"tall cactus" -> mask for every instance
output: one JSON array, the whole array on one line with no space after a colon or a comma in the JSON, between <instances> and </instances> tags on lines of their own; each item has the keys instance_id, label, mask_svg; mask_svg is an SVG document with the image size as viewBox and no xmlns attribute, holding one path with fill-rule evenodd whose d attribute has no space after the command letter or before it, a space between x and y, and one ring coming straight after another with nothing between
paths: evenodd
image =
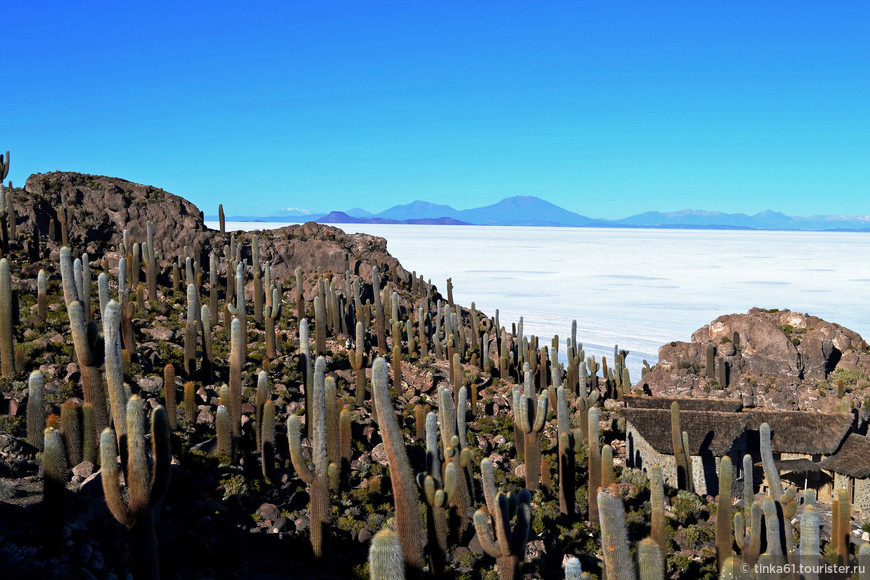
<instances>
[{"instance_id":1,"label":"tall cactus","mask_svg":"<svg viewBox=\"0 0 870 580\"><path fill-rule=\"evenodd\" d=\"M13 335L13 298L10 269L8 261L4 258L0 262L0 365L2 365L2 378L11 379L16 375Z\"/></svg>"},{"instance_id":2,"label":"tall cactus","mask_svg":"<svg viewBox=\"0 0 870 580\"><path fill-rule=\"evenodd\" d=\"M50 551L57 552L62 544L65 513L65 501L67 472L68 468L64 443L60 431L49 427L44 433L44 442L42 446L44 452L42 461L44 478L43 499L43 532L46 544Z\"/></svg>"},{"instance_id":3,"label":"tall cactus","mask_svg":"<svg viewBox=\"0 0 870 580\"><path fill-rule=\"evenodd\" d=\"M814 505L805 505L801 516L800 525L800 556L804 562L816 562L820 555L819 518ZM807 580L811 578L818 578L817 574L811 576L807 575Z\"/></svg>"},{"instance_id":4,"label":"tall cactus","mask_svg":"<svg viewBox=\"0 0 870 580\"><path fill-rule=\"evenodd\" d=\"M651 467L650 474L650 494L651 516L651 536L658 546L663 560L667 559L668 546L665 515L664 508L664 492L662 472L660 464L655 464Z\"/></svg>"},{"instance_id":5,"label":"tall cactus","mask_svg":"<svg viewBox=\"0 0 870 580\"><path fill-rule=\"evenodd\" d=\"M731 557L733 540L731 515L732 501L731 495L733 471L731 459L726 455L721 458L719 476L719 494L716 521L716 538L717 554L720 570L724 567L726 560Z\"/></svg>"},{"instance_id":6,"label":"tall cactus","mask_svg":"<svg viewBox=\"0 0 870 580\"><path fill-rule=\"evenodd\" d=\"M140 578L159 578L159 570L153 513L155 506L161 502L168 488L170 476L170 439L167 419L164 407L158 407L152 412L151 423L152 462L148 460L145 424L144 400L134 395L127 404L127 460L124 478L127 490L125 495L120 486L117 461L116 435L109 428L102 432L100 445L103 488L107 505L112 515L130 531L134 566Z\"/></svg>"},{"instance_id":7,"label":"tall cactus","mask_svg":"<svg viewBox=\"0 0 870 580\"><path fill-rule=\"evenodd\" d=\"M559 386L556 391L557 405L557 423L559 470L559 492L560 512L569 516L573 516L575 509L575 466L576 448L580 441L582 434L578 431L571 430L566 391L565 387Z\"/></svg>"},{"instance_id":8,"label":"tall cactus","mask_svg":"<svg viewBox=\"0 0 870 580\"><path fill-rule=\"evenodd\" d=\"M357 322L355 332L355 350L348 353L348 356L355 373L355 405L359 407L364 404L366 392L366 383L365 370L366 366L365 343L365 330L362 322Z\"/></svg>"},{"instance_id":9,"label":"tall cactus","mask_svg":"<svg viewBox=\"0 0 870 580\"><path fill-rule=\"evenodd\" d=\"M28 398L26 415L27 429L27 438L28 442L41 451L44 449L45 433L44 434L45 427L44 380L44 376L42 372L37 370L32 372L29 377Z\"/></svg>"},{"instance_id":10,"label":"tall cactus","mask_svg":"<svg viewBox=\"0 0 870 580\"><path fill-rule=\"evenodd\" d=\"M312 453L313 469L309 467L302 454L299 418L292 414L287 422L288 439L293 466L303 481L309 485L311 533L310 538L315 559L324 559L328 552L330 511L327 436L326 402L325 381L324 377L326 362L323 357L318 357L315 364L313 391L311 395L311 407L308 417L314 424L312 429L313 447Z\"/></svg>"},{"instance_id":11,"label":"tall cactus","mask_svg":"<svg viewBox=\"0 0 870 580\"><path fill-rule=\"evenodd\" d=\"M599 515L598 502L595 494L601 486L600 449L600 444L599 439L600 435L599 412L598 407L591 407L588 411L588 428L587 432L588 446L588 483L589 495L588 515L590 524L594 524L599 523Z\"/></svg>"},{"instance_id":12,"label":"tall cactus","mask_svg":"<svg viewBox=\"0 0 870 580\"><path fill-rule=\"evenodd\" d=\"M326 318L323 303L319 295L314 298L315 320L315 351L318 356L324 356L326 353Z\"/></svg>"},{"instance_id":13,"label":"tall cactus","mask_svg":"<svg viewBox=\"0 0 870 580\"><path fill-rule=\"evenodd\" d=\"M762 423L759 429L760 441L760 449L764 472L771 495L774 500L779 500L783 493L781 481L778 469L775 464L772 451L771 442L771 433L769 423Z\"/></svg>"},{"instance_id":14,"label":"tall cactus","mask_svg":"<svg viewBox=\"0 0 870 580\"><path fill-rule=\"evenodd\" d=\"M386 334L383 303L381 297L381 293L379 273L377 266L372 267L372 282L375 310L376 335L378 347L378 352L382 355L387 354L386 343Z\"/></svg>"},{"instance_id":15,"label":"tall cactus","mask_svg":"<svg viewBox=\"0 0 870 580\"><path fill-rule=\"evenodd\" d=\"M72 337L80 369L84 400L93 404L95 412L95 428L99 432L110 424L106 406L106 394L100 369L105 356L99 335L97 323L92 320L87 322L81 301L75 300L69 304L68 311Z\"/></svg>"},{"instance_id":16,"label":"tall cactus","mask_svg":"<svg viewBox=\"0 0 870 580\"><path fill-rule=\"evenodd\" d=\"M624 508L616 484L612 484L608 489L601 489L597 495L598 508L600 516L602 549L604 557L606 573L608 580L632 580L636 577L628 542Z\"/></svg>"},{"instance_id":17,"label":"tall cactus","mask_svg":"<svg viewBox=\"0 0 870 580\"><path fill-rule=\"evenodd\" d=\"M389 392L388 368L385 359L378 357L373 364L373 398L377 400L378 424L383 438L393 485L396 515L396 525L406 565L416 571L423 569L422 538L422 527L412 472Z\"/></svg>"},{"instance_id":18,"label":"tall cactus","mask_svg":"<svg viewBox=\"0 0 870 580\"><path fill-rule=\"evenodd\" d=\"M673 454L676 466L677 478L677 488L692 491L691 478L691 460L688 449L684 448L684 441L680 424L678 403L674 401L671 406L671 427Z\"/></svg>"},{"instance_id":19,"label":"tall cactus","mask_svg":"<svg viewBox=\"0 0 870 580\"><path fill-rule=\"evenodd\" d=\"M241 414L242 380L241 372L244 364L242 328L242 324L239 318L234 318L231 323L231 348L229 356L230 368L229 382L231 407L228 409L230 417L232 433L234 437L239 437L241 433Z\"/></svg>"},{"instance_id":20,"label":"tall cactus","mask_svg":"<svg viewBox=\"0 0 870 580\"><path fill-rule=\"evenodd\" d=\"M40 269L37 278L37 316L43 321L47 320L48 306L47 283L47 276L45 270Z\"/></svg>"}]
</instances>

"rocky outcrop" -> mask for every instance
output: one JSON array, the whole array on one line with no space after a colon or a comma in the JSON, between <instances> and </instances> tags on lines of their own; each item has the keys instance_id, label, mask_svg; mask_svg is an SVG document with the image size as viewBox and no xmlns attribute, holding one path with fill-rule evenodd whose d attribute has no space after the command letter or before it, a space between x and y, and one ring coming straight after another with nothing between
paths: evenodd
<instances>
[{"instance_id":1,"label":"rocky outcrop","mask_svg":"<svg viewBox=\"0 0 870 580\"><path fill-rule=\"evenodd\" d=\"M106 247L119 245L126 227L134 243L146 240L146 223L151 220L154 230L155 246L161 256L168 258L184 254L184 250L198 243L204 255L213 249L222 256L224 246L229 243L229 237L205 226L202 213L195 205L181 197L152 186L133 183L122 179L69 172L33 174L27 179L24 189L13 192L19 230L29 232L35 223L44 239L48 235L50 219L59 224L58 213L65 204L72 210L72 218L69 228L70 243L95 256L102 256ZM372 265L394 272L400 283L410 283L410 276L388 252L385 239L363 234L347 234L334 227L310 222L258 233L261 261L270 261L276 279L290 280L296 267L301 267L306 273L318 270L343 275L346 266L365 279L370 280ZM254 232L233 232L236 236L249 242ZM247 246L242 256L251 256Z\"/></svg>"},{"instance_id":2,"label":"rocky outcrop","mask_svg":"<svg viewBox=\"0 0 870 580\"><path fill-rule=\"evenodd\" d=\"M837 403L836 380L846 376L850 395L859 406L864 402L861 391L870 373L870 350L858 333L813 316L789 311L753 309L745 314L724 315L693 333L691 342L672 342L659 348L659 363L642 379L640 386L656 395L669 396L729 396L742 398L745 404L781 408L808 408L829 410ZM714 347L714 371L711 378L707 371L707 343ZM724 385L720 369L723 364L725 368Z\"/></svg>"}]
</instances>

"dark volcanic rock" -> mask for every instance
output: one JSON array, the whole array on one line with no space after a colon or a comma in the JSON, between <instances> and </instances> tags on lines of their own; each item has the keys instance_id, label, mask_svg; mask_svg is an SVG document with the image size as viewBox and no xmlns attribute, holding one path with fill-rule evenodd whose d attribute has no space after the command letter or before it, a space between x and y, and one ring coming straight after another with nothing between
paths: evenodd
<instances>
[{"instance_id":1,"label":"dark volcanic rock","mask_svg":"<svg viewBox=\"0 0 870 580\"><path fill-rule=\"evenodd\" d=\"M50 219L58 220L58 212L64 204L71 208L73 216L69 229L71 241L78 244L86 240L84 247L99 255L96 249L98 243L120 244L124 228L128 229L132 242L146 241L146 223L151 220L154 228L155 246L166 266L168 258L184 254L184 249L198 243L205 259L212 249L221 256L228 238L205 226L200 210L192 203L178 196L152 186L133 183L122 179L69 172L52 172L30 175L24 187L13 192L18 212L18 227L28 231L34 222L47 240ZM385 239L364 234L346 234L338 228L311 222L258 233L261 262L270 261L275 278L290 281L297 266L307 273L320 270L342 276L346 267L370 281L372 267L377 264L384 271L391 270L402 284L409 284L411 276L387 250ZM250 239L255 232L235 232L248 241L242 257L250 258ZM311 300L316 292L311 282L305 290L306 298Z\"/></svg>"}]
</instances>

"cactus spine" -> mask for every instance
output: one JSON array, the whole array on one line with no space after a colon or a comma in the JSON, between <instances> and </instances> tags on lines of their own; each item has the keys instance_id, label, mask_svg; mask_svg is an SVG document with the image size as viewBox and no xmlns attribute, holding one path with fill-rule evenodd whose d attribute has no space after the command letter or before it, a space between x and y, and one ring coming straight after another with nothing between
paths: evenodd
<instances>
[{"instance_id":1,"label":"cactus spine","mask_svg":"<svg viewBox=\"0 0 870 580\"><path fill-rule=\"evenodd\" d=\"M402 548L398 538L393 531L386 527L372 538L368 557L369 567L369 580L404 580L405 576Z\"/></svg>"},{"instance_id":2,"label":"cactus spine","mask_svg":"<svg viewBox=\"0 0 870 580\"><path fill-rule=\"evenodd\" d=\"M109 428L102 432L100 445L103 489L109 510L118 521L127 527L130 533L135 568L141 578L159 578L159 571L157 552L157 541L154 528L153 510L162 500L168 488L170 473L170 451L169 430L165 409L159 406L153 411L151 419L152 465L149 466L145 428L144 401L137 396L132 396L127 405L127 458L125 479L128 494L124 494L120 486L118 474L116 436Z\"/></svg>"},{"instance_id":3,"label":"cactus spine","mask_svg":"<svg viewBox=\"0 0 870 580\"><path fill-rule=\"evenodd\" d=\"M29 377L27 410L26 414L27 428L27 441L40 450L44 450L45 432L44 376L41 371L33 371Z\"/></svg>"},{"instance_id":4,"label":"cactus spine","mask_svg":"<svg viewBox=\"0 0 870 580\"><path fill-rule=\"evenodd\" d=\"M412 472L404 446L402 434L396 419L396 414L389 393L387 363L380 357L373 363L373 398L377 400L378 424L383 438L393 485L396 514L396 525L406 565L415 570L423 570L422 541L422 527Z\"/></svg>"},{"instance_id":5,"label":"cactus spine","mask_svg":"<svg viewBox=\"0 0 870 580\"><path fill-rule=\"evenodd\" d=\"M597 493L598 510L600 515L602 548L604 556L606 575L609 580L631 580L635 578L635 574L628 541L623 503L619 495L617 486L613 484L607 489L602 489Z\"/></svg>"}]
</instances>

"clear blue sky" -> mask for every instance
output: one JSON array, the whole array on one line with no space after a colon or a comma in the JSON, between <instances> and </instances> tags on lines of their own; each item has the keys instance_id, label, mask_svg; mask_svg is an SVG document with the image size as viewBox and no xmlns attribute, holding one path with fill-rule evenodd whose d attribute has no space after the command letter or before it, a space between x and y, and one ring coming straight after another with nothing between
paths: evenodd
<instances>
[{"instance_id":1,"label":"clear blue sky","mask_svg":"<svg viewBox=\"0 0 870 580\"><path fill-rule=\"evenodd\" d=\"M536 195L590 217L617 218L648 210L702 209L752 213L770 208L792 214L870 214L870 6L865 2L573 2L276 2L249 9L244 3L8 2L4 5L0 109L0 150L12 150L11 179L20 186L30 173L64 170L110 175L159 186L190 199L208 214L222 201L229 214L268 214L284 206L324 210L360 207L376 212L417 198L465 209L515 195Z\"/></svg>"}]
</instances>

